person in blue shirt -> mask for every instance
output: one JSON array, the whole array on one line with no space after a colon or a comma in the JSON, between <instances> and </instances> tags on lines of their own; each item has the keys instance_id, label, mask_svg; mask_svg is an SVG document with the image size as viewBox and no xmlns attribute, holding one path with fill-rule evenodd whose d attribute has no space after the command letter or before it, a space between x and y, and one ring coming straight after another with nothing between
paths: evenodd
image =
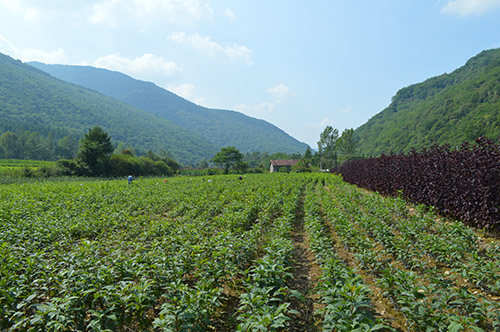
<instances>
[{"instance_id":1,"label":"person in blue shirt","mask_svg":"<svg viewBox=\"0 0 500 332\"><path fill-rule=\"evenodd\" d=\"M128 178L128 184L131 184L134 179L132 175L129 175Z\"/></svg>"}]
</instances>

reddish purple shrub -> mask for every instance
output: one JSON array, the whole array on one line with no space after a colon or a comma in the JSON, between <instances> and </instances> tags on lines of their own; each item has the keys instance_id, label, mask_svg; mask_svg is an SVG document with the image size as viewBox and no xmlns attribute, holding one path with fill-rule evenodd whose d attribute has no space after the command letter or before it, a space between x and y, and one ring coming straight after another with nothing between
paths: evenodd
<instances>
[{"instance_id":1,"label":"reddish purple shrub","mask_svg":"<svg viewBox=\"0 0 500 332\"><path fill-rule=\"evenodd\" d=\"M451 215L478 226L488 228L500 228L500 145L494 143L489 139L483 137L476 139L477 145L472 146L466 143L461 146L459 150L450 151L449 146L435 146L431 148L400 155L384 155L380 157L348 161L334 171L340 173L346 182L387 195L397 195L400 191L403 196L411 201L433 206L441 213Z\"/></svg>"}]
</instances>

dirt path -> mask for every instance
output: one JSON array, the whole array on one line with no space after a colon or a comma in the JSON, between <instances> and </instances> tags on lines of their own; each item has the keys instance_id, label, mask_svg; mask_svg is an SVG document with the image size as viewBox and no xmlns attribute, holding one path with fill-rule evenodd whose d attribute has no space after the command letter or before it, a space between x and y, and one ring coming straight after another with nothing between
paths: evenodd
<instances>
[{"instance_id":1,"label":"dirt path","mask_svg":"<svg viewBox=\"0 0 500 332\"><path fill-rule=\"evenodd\" d=\"M313 332L319 331L317 324L318 318L314 316L314 312L319 306L319 296L315 291L314 287L318 284L321 273L320 267L316 264L314 256L310 249L307 235L304 229L304 215L303 200L302 198L298 211L292 235L292 239L294 247L293 277L289 284L290 288L298 291L305 297L301 299L291 301L291 308L300 312L300 315L296 316L291 323L288 332L298 331Z\"/></svg>"}]
</instances>

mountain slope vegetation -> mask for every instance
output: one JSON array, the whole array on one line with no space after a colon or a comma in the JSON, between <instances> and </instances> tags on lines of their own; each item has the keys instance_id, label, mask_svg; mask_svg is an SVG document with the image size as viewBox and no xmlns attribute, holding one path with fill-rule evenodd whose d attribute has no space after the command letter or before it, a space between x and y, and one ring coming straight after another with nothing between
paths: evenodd
<instances>
[{"instance_id":1,"label":"mountain slope vegetation","mask_svg":"<svg viewBox=\"0 0 500 332\"><path fill-rule=\"evenodd\" d=\"M36 132L44 137L51 137L55 140L70 136L80 138L90 128L98 125L110 134L115 145L122 144L127 147L131 147L139 153L144 153L150 150L154 152L166 152L181 163L188 164L196 163L205 158L210 158L219 150L218 146L170 121L91 90L59 80L40 70L4 55L0 53L0 135L8 131L17 132L27 131Z\"/></svg>"},{"instance_id":2,"label":"mountain slope vegetation","mask_svg":"<svg viewBox=\"0 0 500 332\"><path fill-rule=\"evenodd\" d=\"M449 74L445 74L431 78L421 83L409 86L399 90L388 107L354 131L359 139L359 152L364 155L370 155L374 156L392 152L398 153L407 152L414 148L418 149L436 144L441 145L446 143L454 147L461 145L465 141L473 142L476 138L483 135L491 139L496 139L500 133L500 49L486 50L468 60L466 64Z\"/></svg>"},{"instance_id":3,"label":"mountain slope vegetation","mask_svg":"<svg viewBox=\"0 0 500 332\"><path fill-rule=\"evenodd\" d=\"M146 111L157 116L171 121L186 129L204 137L208 141L218 146L234 146L242 152L264 152L273 153L277 152L294 153L298 152L303 153L308 146L304 143L300 142L275 126L263 120L256 119L235 111L205 108L180 97L169 91L149 82L140 81L118 72L86 66L54 65L48 65L36 62L30 64L60 79L89 88Z\"/></svg>"}]
</instances>

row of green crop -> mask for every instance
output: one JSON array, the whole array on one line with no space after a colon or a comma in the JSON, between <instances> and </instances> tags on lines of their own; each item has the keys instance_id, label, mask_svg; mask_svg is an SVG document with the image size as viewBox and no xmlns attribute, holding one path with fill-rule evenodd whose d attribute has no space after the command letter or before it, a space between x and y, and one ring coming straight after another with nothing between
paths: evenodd
<instances>
[{"instance_id":1,"label":"row of green crop","mask_svg":"<svg viewBox=\"0 0 500 332\"><path fill-rule=\"evenodd\" d=\"M352 190L343 190L337 194L343 198L351 217L356 216L356 222L368 231L369 236L384 245L385 249L408 268L419 271L424 271L434 265L449 269L452 275L459 276L468 280L476 286L493 295L500 295L500 255L500 245L493 243L483 243L473 230L458 221L444 222L438 219L431 209L419 205L411 215L406 208L406 202L401 199L385 199L378 195L359 195L355 198ZM358 206L362 206L366 213L356 209L354 201L358 201Z\"/></svg>"},{"instance_id":2,"label":"row of green crop","mask_svg":"<svg viewBox=\"0 0 500 332\"><path fill-rule=\"evenodd\" d=\"M289 287L294 256L291 235L304 199L305 226L312 250L323 271L319 285L321 328L325 331L363 331L388 330L391 317L383 319L375 313L372 301L374 288L380 289L404 318L407 331L500 331L500 307L495 297L499 295L500 245L485 241L462 223L440 221L432 211L420 205L409 209L406 202L397 198L385 198L364 192L331 175L312 174L306 175L264 174L246 176L243 181L231 176L137 180L129 186L125 181L50 182L1 185L0 197L0 330L25 331L208 331L287 331L294 319L301 319L290 304L304 296ZM357 265L376 282L368 287L360 272L342 260L336 250L340 245L350 252Z\"/></svg>"},{"instance_id":3,"label":"row of green crop","mask_svg":"<svg viewBox=\"0 0 500 332\"><path fill-rule=\"evenodd\" d=\"M357 273L346 265L336 253L331 234L321 213L317 194L313 187L309 187L305 198L305 227L309 236L312 250L322 270L321 283L319 290L324 308L319 311L322 316L322 331L367 331L390 330L389 326L374 316L373 309L369 295L370 291Z\"/></svg>"},{"instance_id":4,"label":"row of green crop","mask_svg":"<svg viewBox=\"0 0 500 332\"><path fill-rule=\"evenodd\" d=\"M281 213L279 217L274 219L272 227L268 227L269 244L264 247L264 255L258 259L253 265L244 272L243 289L239 299L237 314L238 324L235 331L280 331L288 326L292 316L300 313L290 308L290 301L291 297L302 298L301 294L297 291L289 288L287 284L292 275L290 271L293 258L293 246L290 235L295 218L300 196L300 184L290 188L290 193L281 199Z\"/></svg>"},{"instance_id":5,"label":"row of green crop","mask_svg":"<svg viewBox=\"0 0 500 332\"><path fill-rule=\"evenodd\" d=\"M50 175L51 167L55 165L55 162L34 160L1 159L0 160L0 184L5 183L10 183L18 181L22 179L47 176Z\"/></svg>"},{"instance_id":6,"label":"row of green crop","mask_svg":"<svg viewBox=\"0 0 500 332\"><path fill-rule=\"evenodd\" d=\"M224 285L235 274L254 266L257 257L277 246L280 238L271 231L280 225L284 209L294 188L300 188L300 182L287 183L282 176L257 177L247 176L243 182L229 177L214 177L209 180L184 178L169 179L166 183L159 179L149 179L127 185L125 181L110 181L8 185L2 186L0 217L0 329L35 331L143 330L154 329L166 331L204 331L220 323L224 302Z\"/></svg>"},{"instance_id":7,"label":"row of green crop","mask_svg":"<svg viewBox=\"0 0 500 332\"><path fill-rule=\"evenodd\" d=\"M338 181L331 184L322 194L322 204L325 214L346 248L353 252L359 265L371 275L394 305L405 317L408 331L472 331L496 330L500 328L500 307L498 302L470 289L470 285L460 283L458 276L464 273L467 266L460 264L473 261L474 252L479 253L478 240L468 228L457 222L451 223L437 222L434 213L424 211L423 207L417 207L416 213L410 213L403 201L363 193L353 187ZM492 254L498 249L493 247L481 253L484 259L488 259L496 269L499 257ZM493 289L496 284L488 284L488 289Z\"/></svg>"},{"instance_id":8,"label":"row of green crop","mask_svg":"<svg viewBox=\"0 0 500 332\"><path fill-rule=\"evenodd\" d=\"M53 164L55 163L50 161L35 160L31 160L11 159L0 159L0 168L3 167L34 167L49 166Z\"/></svg>"}]
</instances>

